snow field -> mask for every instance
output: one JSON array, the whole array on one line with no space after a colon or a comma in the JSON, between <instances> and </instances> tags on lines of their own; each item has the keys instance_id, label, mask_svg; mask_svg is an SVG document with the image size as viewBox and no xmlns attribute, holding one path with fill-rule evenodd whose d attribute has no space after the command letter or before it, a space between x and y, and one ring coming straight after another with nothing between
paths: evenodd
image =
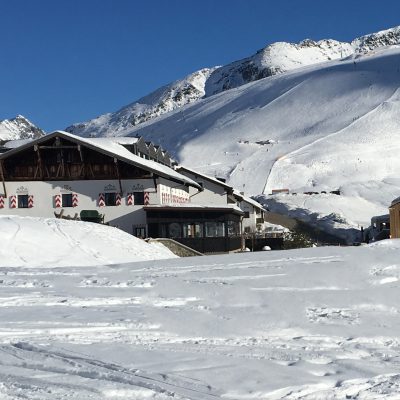
<instances>
[{"instance_id":1,"label":"snow field","mask_svg":"<svg viewBox=\"0 0 400 400\"><path fill-rule=\"evenodd\" d=\"M335 247L150 261L127 264L75 266L0 267L0 398L59 399L147 399L323 399L349 398L360 399L397 399L400 386L400 341L398 335L400 324L398 297L400 270L398 259L400 241L391 240L373 246Z\"/></svg>"}]
</instances>

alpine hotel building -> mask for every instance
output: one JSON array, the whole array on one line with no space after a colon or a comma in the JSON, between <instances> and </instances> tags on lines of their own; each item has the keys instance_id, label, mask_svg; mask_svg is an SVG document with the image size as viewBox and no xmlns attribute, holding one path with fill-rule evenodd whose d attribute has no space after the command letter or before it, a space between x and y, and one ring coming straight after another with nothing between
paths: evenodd
<instances>
[{"instance_id":1,"label":"alpine hotel building","mask_svg":"<svg viewBox=\"0 0 400 400\"><path fill-rule=\"evenodd\" d=\"M84 210L94 210L103 216L104 222L139 237L171 237L201 252L222 252L240 250L242 246L241 235L244 212L236 204L196 204L196 194L203 191L203 186L188 176L173 169L169 154L158 147L152 145L151 153L143 138L128 137L98 138L82 138L59 130L50 134L8 150L0 155L0 214L41 217L52 217L60 215L78 218Z\"/></svg>"}]
</instances>

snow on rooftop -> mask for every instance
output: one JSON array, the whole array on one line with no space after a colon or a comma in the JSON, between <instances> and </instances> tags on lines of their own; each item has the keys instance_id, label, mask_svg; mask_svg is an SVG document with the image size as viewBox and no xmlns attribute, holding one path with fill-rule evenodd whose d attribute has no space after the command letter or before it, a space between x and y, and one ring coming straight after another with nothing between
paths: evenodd
<instances>
[{"instance_id":1,"label":"snow on rooftop","mask_svg":"<svg viewBox=\"0 0 400 400\"><path fill-rule=\"evenodd\" d=\"M262 205L255 200L247 196L246 196L236 189L233 190L234 195L242 199L242 201L246 202L261 210L266 211L267 211Z\"/></svg>"},{"instance_id":2,"label":"snow on rooftop","mask_svg":"<svg viewBox=\"0 0 400 400\"><path fill-rule=\"evenodd\" d=\"M31 138L27 138L29 139L20 139L7 141L4 145L5 148L12 149L19 147L28 143L32 142L33 139Z\"/></svg>"},{"instance_id":3,"label":"snow on rooftop","mask_svg":"<svg viewBox=\"0 0 400 400\"><path fill-rule=\"evenodd\" d=\"M198 176L213 182L218 185L228 188L232 189L232 187L228 184L220 180L215 177L210 177L212 176L207 175L196 170L191 169L185 166L179 165L175 168L178 171L183 170L181 171L186 171L191 174Z\"/></svg>"},{"instance_id":4,"label":"snow on rooftop","mask_svg":"<svg viewBox=\"0 0 400 400\"><path fill-rule=\"evenodd\" d=\"M129 163L140 166L151 171L161 175L162 176L171 178L179 181L186 185L189 185L197 188L201 188L198 184L189 178L181 174L169 167L161 164L154 161L145 159L134 154L128 150L120 143L119 138L84 138L62 131L56 131L37 140L40 142L47 139L51 135L61 135L73 140L73 141L82 143L101 150L106 153ZM134 143L139 138L123 138L121 142L124 144ZM7 157L11 153L7 152L3 153L3 157ZM23 144L27 145L32 142Z\"/></svg>"},{"instance_id":5,"label":"snow on rooftop","mask_svg":"<svg viewBox=\"0 0 400 400\"><path fill-rule=\"evenodd\" d=\"M154 161L145 159L134 154L121 145L116 138L82 138L66 132L60 131L56 131L63 135L98 148L108 153L112 153L119 158L124 159L129 162L132 162L137 165L141 165L145 168L159 173L164 176L170 177L178 180L190 186L199 187L198 184L189 178L181 174L169 167L161 164Z\"/></svg>"},{"instance_id":6,"label":"snow on rooftop","mask_svg":"<svg viewBox=\"0 0 400 400\"><path fill-rule=\"evenodd\" d=\"M121 145L130 145L135 144L141 139L138 137L110 137L104 138L100 137L96 137L94 138L88 138L91 140L95 142L101 143L104 139L109 140L107 141L112 141Z\"/></svg>"}]
</instances>

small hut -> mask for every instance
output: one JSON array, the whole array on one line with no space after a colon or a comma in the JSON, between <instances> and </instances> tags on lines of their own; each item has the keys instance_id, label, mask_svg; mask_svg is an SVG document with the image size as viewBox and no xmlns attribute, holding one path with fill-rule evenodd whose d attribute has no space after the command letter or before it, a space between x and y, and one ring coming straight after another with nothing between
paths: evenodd
<instances>
[{"instance_id":1,"label":"small hut","mask_svg":"<svg viewBox=\"0 0 400 400\"><path fill-rule=\"evenodd\" d=\"M394 199L391 204L389 208L390 216L390 237L393 238L400 238L400 197L399 197L395 199Z\"/></svg>"}]
</instances>

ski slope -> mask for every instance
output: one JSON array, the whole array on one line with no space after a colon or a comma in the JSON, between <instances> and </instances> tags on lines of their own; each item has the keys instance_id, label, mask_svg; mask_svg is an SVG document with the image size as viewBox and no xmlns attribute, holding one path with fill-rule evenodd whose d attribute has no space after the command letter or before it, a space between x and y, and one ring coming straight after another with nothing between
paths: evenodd
<instances>
[{"instance_id":1,"label":"ski slope","mask_svg":"<svg viewBox=\"0 0 400 400\"><path fill-rule=\"evenodd\" d=\"M265 399L307 400L324 399L398 399L400 388L399 342L400 314L398 303L400 268L398 261L400 241L391 240L373 246L351 247L334 247L189 258L108 265L79 265L71 261L67 267L48 263L33 267L37 256L31 255L32 264L16 267L0 266L0 399L29 399L114 399L199 400L224 399L246 400Z\"/></svg>"}]
</instances>

